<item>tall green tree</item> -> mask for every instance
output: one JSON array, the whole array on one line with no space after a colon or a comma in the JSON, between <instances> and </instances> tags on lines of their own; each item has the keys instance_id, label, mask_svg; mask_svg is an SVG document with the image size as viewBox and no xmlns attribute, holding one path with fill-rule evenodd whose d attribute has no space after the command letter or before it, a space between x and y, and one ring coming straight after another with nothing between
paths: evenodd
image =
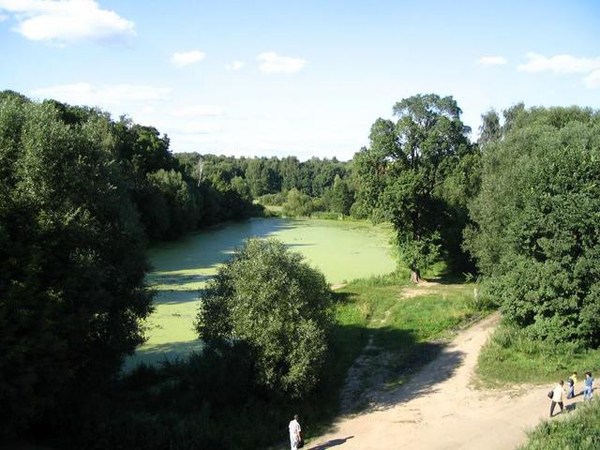
<instances>
[{"instance_id":1,"label":"tall green tree","mask_svg":"<svg viewBox=\"0 0 600 450\"><path fill-rule=\"evenodd\" d=\"M372 217L389 220L395 225L401 257L412 273L412 280L418 283L421 271L441 256L451 256L448 247L443 245L445 230L463 227L466 215L455 214L449 207L444 188L445 181L459 169L461 159L476 152L467 137L470 130L460 120L461 111L454 98L428 94L412 96L397 103L393 109L397 121L378 119L371 128L370 147L362 150L355 157L354 163L359 185L359 201L370 210ZM467 196L466 186L458 185L461 196ZM455 202L454 207L460 208L460 202ZM464 165L462 169L466 170L470 165ZM461 177L454 177L459 183Z\"/></svg>"},{"instance_id":2,"label":"tall green tree","mask_svg":"<svg viewBox=\"0 0 600 450\"><path fill-rule=\"evenodd\" d=\"M343 179L338 175L336 175L332 188L330 190L330 209L334 212L347 216L350 214L350 210L354 201L354 195L347 181Z\"/></svg>"},{"instance_id":3,"label":"tall green tree","mask_svg":"<svg viewBox=\"0 0 600 450\"><path fill-rule=\"evenodd\" d=\"M149 314L151 297L143 283L147 267L143 232L120 167L112 158L114 151L109 124L105 116L92 113L79 120L65 120L65 111L51 102L39 104L8 95L0 98L0 166L7 171L0 180L0 342L0 414L2 431L23 429L43 417L55 419L77 409L87 396L100 391L118 372L123 357L143 341L143 332L139 321Z\"/></svg>"},{"instance_id":4,"label":"tall green tree","mask_svg":"<svg viewBox=\"0 0 600 450\"><path fill-rule=\"evenodd\" d=\"M497 141L502 137L502 128L500 122L500 117L497 112L493 109L492 109L481 115L482 123L479 128L479 133L480 133L478 141L479 145L484 146L489 143Z\"/></svg>"},{"instance_id":5,"label":"tall green tree","mask_svg":"<svg viewBox=\"0 0 600 450\"><path fill-rule=\"evenodd\" d=\"M197 329L200 337L210 342L229 340L244 342L252 349L255 360L256 378L260 384L274 390L298 397L308 394L319 380L328 350L327 335L332 323L331 306L332 297L323 275L305 263L301 255L289 251L283 243L275 240L251 239L221 268L205 289L197 318Z\"/></svg>"}]
</instances>

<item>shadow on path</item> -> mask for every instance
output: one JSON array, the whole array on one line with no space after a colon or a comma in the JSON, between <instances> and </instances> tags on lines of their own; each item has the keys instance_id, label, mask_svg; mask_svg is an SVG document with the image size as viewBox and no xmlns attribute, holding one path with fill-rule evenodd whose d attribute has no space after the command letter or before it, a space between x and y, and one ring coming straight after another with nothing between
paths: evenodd
<instances>
[{"instance_id":1,"label":"shadow on path","mask_svg":"<svg viewBox=\"0 0 600 450\"><path fill-rule=\"evenodd\" d=\"M373 399L375 403L373 409L380 410L384 410L409 401L420 396L439 392L439 385L453 376L464 360L465 356L464 352L458 351L449 351L444 348L442 348L437 357L432 355L435 359L426 365L416 374L411 377L408 383L391 392L380 392L375 395Z\"/></svg>"},{"instance_id":2,"label":"shadow on path","mask_svg":"<svg viewBox=\"0 0 600 450\"><path fill-rule=\"evenodd\" d=\"M344 444L348 439L351 439L355 436L347 436L349 437L330 440L324 443L321 443L314 446L308 448L307 450L324 450L337 446Z\"/></svg>"}]
</instances>

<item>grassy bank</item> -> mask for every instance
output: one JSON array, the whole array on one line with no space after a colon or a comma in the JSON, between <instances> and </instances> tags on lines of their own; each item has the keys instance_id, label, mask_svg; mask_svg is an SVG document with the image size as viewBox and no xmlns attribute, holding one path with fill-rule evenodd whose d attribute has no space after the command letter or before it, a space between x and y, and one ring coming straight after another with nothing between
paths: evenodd
<instances>
[{"instance_id":1,"label":"grassy bank","mask_svg":"<svg viewBox=\"0 0 600 450\"><path fill-rule=\"evenodd\" d=\"M503 323L499 327L481 352L477 369L479 377L487 386L499 386L517 383L551 383L561 379L566 379L574 371L578 372L581 379L586 370L596 374L600 371L600 350L589 350L572 343L551 344L546 342L533 339L529 336L526 331Z\"/></svg>"},{"instance_id":2,"label":"grassy bank","mask_svg":"<svg viewBox=\"0 0 600 450\"><path fill-rule=\"evenodd\" d=\"M338 386L344 385L348 371L359 355L366 359L365 370L353 372L358 379L351 393L354 400L350 406L355 411L365 406L365 394L372 390L389 389L405 383L413 373L436 356L443 346L453 335L455 331L482 314L477 308L473 300L473 286L469 284L455 284L431 283L416 287L408 282L408 274L404 273L355 281L337 291L337 325L334 337L335 368L333 382Z\"/></svg>"},{"instance_id":3,"label":"grassy bank","mask_svg":"<svg viewBox=\"0 0 600 450\"><path fill-rule=\"evenodd\" d=\"M519 450L548 450L557 449L580 450L595 450L600 448L600 403L597 399L591 402L579 405L576 411L559 421L548 421L543 423L530 433L528 443Z\"/></svg>"},{"instance_id":4,"label":"grassy bank","mask_svg":"<svg viewBox=\"0 0 600 450\"><path fill-rule=\"evenodd\" d=\"M573 371L577 371L581 380L585 371L591 371L597 379L600 368L600 350L584 349L573 343L554 344L534 339L529 336L526 331L502 322L480 353L477 370L480 381L488 387L511 385L516 383L551 384L561 379L566 379ZM529 440L522 450L550 450L554 449L589 450L600 448L600 401L596 400L587 404L578 404L576 411L561 420L544 421L533 431L529 434Z\"/></svg>"}]
</instances>

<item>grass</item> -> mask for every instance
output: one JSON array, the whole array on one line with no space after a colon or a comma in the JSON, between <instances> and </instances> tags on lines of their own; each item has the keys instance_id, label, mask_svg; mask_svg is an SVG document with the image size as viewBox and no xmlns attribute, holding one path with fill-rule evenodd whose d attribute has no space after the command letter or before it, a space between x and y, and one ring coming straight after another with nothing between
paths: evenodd
<instances>
[{"instance_id":1,"label":"grass","mask_svg":"<svg viewBox=\"0 0 600 450\"><path fill-rule=\"evenodd\" d=\"M600 401L594 399L593 401L578 405L577 409L574 413L570 414L562 420L550 421L544 422L529 434L529 441L519 450L553 450L557 449L566 450L595 450L600 448Z\"/></svg>"},{"instance_id":2,"label":"grass","mask_svg":"<svg viewBox=\"0 0 600 450\"><path fill-rule=\"evenodd\" d=\"M417 288L418 296L413 292L409 299L404 295L407 289L416 289L408 281L408 272L389 275L354 281L336 292L338 298L336 314L337 326L334 335L334 347L336 362L334 372L335 384L340 387L344 384L346 374L356 359L370 343L366 357L371 361L359 384L359 391L354 393L357 399L362 398L368 390L394 388L406 382L415 371L433 359L457 330L481 314L475 307L472 284L435 284ZM356 407L360 408L361 402L357 400Z\"/></svg>"},{"instance_id":3,"label":"grass","mask_svg":"<svg viewBox=\"0 0 600 450\"><path fill-rule=\"evenodd\" d=\"M561 379L565 379L574 371L578 372L581 380L587 370L597 375L600 371L600 350L584 349L573 343L552 344L530 338L526 331L502 322L480 353L477 370L480 382L486 387L500 387L515 383L549 384ZM527 443L521 450L594 450L600 448L600 401L595 400L585 404L578 403L576 411L561 420L544 421L529 434Z\"/></svg>"},{"instance_id":4,"label":"grass","mask_svg":"<svg viewBox=\"0 0 600 450\"><path fill-rule=\"evenodd\" d=\"M524 330L502 323L480 353L477 372L481 382L488 387L497 386L502 386L515 383L548 383L567 378L575 370L582 378L585 371L590 371L594 374L600 372L600 350L591 350L583 349L574 344L568 343L553 345L530 338Z\"/></svg>"}]
</instances>

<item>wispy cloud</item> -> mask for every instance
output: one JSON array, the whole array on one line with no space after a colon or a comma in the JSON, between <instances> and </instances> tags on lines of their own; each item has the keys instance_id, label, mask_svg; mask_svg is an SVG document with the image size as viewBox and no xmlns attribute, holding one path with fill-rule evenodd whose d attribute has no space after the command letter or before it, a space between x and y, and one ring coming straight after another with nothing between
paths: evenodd
<instances>
[{"instance_id":1,"label":"wispy cloud","mask_svg":"<svg viewBox=\"0 0 600 450\"><path fill-rule=\"evenodd\" d=\"M99 106L103 108L108 108L130 102L142 102L168 100L171 92L171 88L143 85L122 84L101 86L94 86L88 83L77 83L73 84L60 85L41 88L32 90L30 94L39 98L50 98L72 104L80 105Z\"/></svg>"},{"instance_id":2,"label":"wispy cloud","mask_svg":"<svg viewBox=\"0 0 600 450\"><path fill-rule=\"evenodd\" d=\"M0 22L2 22L8 20L9 16L2 14L0 14Z\"/></svg>"},{"instance_id":3,"label":"wispy cloud","mask_svg":"<svg viewBox=\"0 0 600 450\"><path fill-rule=\"evenodd\" d=\"M197 63L201 61L205 58L206 54L199 50L191 50L193 51L181 52L177 52L172 55L171 62L178 67L182 67Z\"/></svg>"},{"instance_id":4,"label":"wispy cloud","mask_svg":"<svg viewBox=\"0 0 600 450\"><path fill-rule=\"evenodd\" d=\"M305 59L281 56L274 52L265 52L258 55L257 59L260 63L259 68L262 72L270 74L283 73L289 74L297 72L303 69L307 63Z\"/></svg>"},{"instance_id":5,"label":"wispy cloud","mask_svg":"<svg viewBox=\"0 0 600 450\"><path fill-rule=\"evenodd\" d=\"M95 0L0 0L0 10L13 14L18 23L15 30L27 39L38 41L43 41L62 45L84 40L101 41L130 37L135 35L134 22L124 19L113 11L101 9Z\"/></svg>"},{"instance_id":6,"label":"wispy cloud","mask_svg":"<svg viewBox=\"0 0 600 450\"><path fill-rule=\"evenodd\" d=\"M226 68L228 70L235 71L239 70L243 68L245 64L241 61L233 61L232 63L227 65Z\"/></svg>"},{"instance_id":7,"label":"wispy cloud","mask_svg":"<svg viewBox=\"0 0 600 450\"><path fill-rule=\"evenodd\" d=\"M577 57L566 54L549 57L534 53L527 53L525 57L529 60L526 63L518 65L517 70L527 72L537 72L550 71L559 74L584 73L588 73L592 71L600 69L600 58L591 58Z\"/></svg>"},{"instance_id":8,"label":"wispy cloud","mask_svg":"<svg viewBox=\"0 0 600 450\"><path fill-rule=\"evenodd\" d=\"M600 58L578 57L567 54L557 55L549 57L531 52L526 54L527 62L517 66L517 70L530 73L549 72L557 74L582 74L587 75L582 79L587 88L596 88L600 87Z\"/></svg>"},{"instance_id":9,"label":"wispy cloud","mask_svg":"<svg viewBox=\"0 0 600 450\"><path fill-rule=\"evenodd\" d=\"M493 66L504 65L508 63L507 59L505 57L501 56L484 56L482 57L481 57L477 60L478 64L485 66Z\"/></svg>"}]
</instances>

